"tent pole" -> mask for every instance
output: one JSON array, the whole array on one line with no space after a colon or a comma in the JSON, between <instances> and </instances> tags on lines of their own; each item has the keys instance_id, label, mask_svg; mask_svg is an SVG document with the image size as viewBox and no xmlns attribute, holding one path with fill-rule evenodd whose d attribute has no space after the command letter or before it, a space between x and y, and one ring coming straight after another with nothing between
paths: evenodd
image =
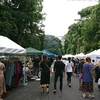
<instances>
[{"instance_id":1,"label":"tent pole","mask_svg":"<svg viewBox=\"0 0 100 100\"><path fill-rule=\"evenodd\" d=\"M26 77L26 55L24 55L24 64L25 70L23 83L24 86L28 85L28 82L27 84L25 79Z\"/></svg>"}]
</instances>

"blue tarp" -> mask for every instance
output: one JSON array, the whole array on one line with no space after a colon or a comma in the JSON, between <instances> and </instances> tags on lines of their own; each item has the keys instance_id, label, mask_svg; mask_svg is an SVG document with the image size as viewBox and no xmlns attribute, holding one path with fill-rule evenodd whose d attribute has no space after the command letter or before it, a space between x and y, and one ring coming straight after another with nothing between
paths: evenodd
<instances>
[{"instance_id":1,"label":"blue tarp","mask_svg":"<svg viewBox=\"0 0 100 100\"><path fill-rule=\"evenodd\" d=\"M55 54L50 52L44 49L45 50L42 50L43 53L48 55L50 57L55 57L57 55Z\"/></svg>"}]
</instances>

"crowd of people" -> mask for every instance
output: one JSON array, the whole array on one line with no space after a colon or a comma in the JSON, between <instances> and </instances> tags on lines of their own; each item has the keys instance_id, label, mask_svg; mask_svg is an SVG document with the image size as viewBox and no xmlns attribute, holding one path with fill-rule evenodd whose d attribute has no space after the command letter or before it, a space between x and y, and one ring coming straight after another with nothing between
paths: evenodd
<instances>
[{"instance_id":1,"label":"crowd of people","mask_svg":"<svg viewBox=\"0 0 100 100\"><path fill-rule=\"evenodd\" d=\"M39 71L41 71L40 80L41 93L42 93L46 92L47 94L51 91L49 91L50 81L50 75L51 73L54 77L54 89L53 93L55 94L57 90L57 81L59 77L60 82L59 87L60 91L64 90L63 89L63 77L67 76L66 83L69 87L70 88L72 87L71 82L72 78L70 78L74 75L79 78L79 91L80 89L83 93L82 96L84 97L82 98L90 97L88 98L93 98L95 97L93 93L94 93L93 81L94 79L97 84L100 77L100 62L96 63L94 59L93 61L90 57L83 58L83 57L79 59L79 58L70 57L66 58L61 58L63 57L59 55L51 59L50 57L50 60L46 54L43 54L41 58L40 58L37 56L36 55L32 61L33 66L30 70L29 65L29 62L26 63L26 67L23 62L23 76L25 73L25 80L28 81L27 77L29 76L27 75L34 76L37 78L39 77L38 75ZM3 100L2 97L3 92L6 92L5 85L4 74L5 68L4 64L0 62L0 100ZM100 84L98 84L98 88L100 92ZM31 71L31 69L32 69L34 70Z\"/></svg>"},{"instance_id":2,"label":"crowd of people","mask_svg":"<svg viewBox=\"0 0 100 100\"><path fill-rule=\"evenodd\" d=\"M47 88L46 92L49 93L50 77L50 70L49 70L52 65L53 67L54 83L54 89L53 93L55 94L57 89L56 89L57 87L56 86L58 78L60 79L60 83L59 88L61 92L63 88L63 78L65 75L66 73L67 77L67 80L66 78L67 84L71 89L71 78L75 72L76 77L77 75L79 79L79 90L80 90L84 93L82 94L83 98L89 97L87 98L93 98L95 97L93 93L94 93L93 79L97 83L100 77L100 62L98 63L94 63L96 62L89 57L83 58L78 59L77 57L76 60L73 56L72 58L70 57L61 59L63 58L61 56L57 56L55 60L54 58L53 64L49 62L51 61L49 60L48 59L47 55L44 54L42 57L42 61L40 63L41 72L41 76L40 85L42 89L41 92L44 93L44 89L45 87ZM98 83L98 88L100 92L100 86Z\"/></svg>"}]
</instances>

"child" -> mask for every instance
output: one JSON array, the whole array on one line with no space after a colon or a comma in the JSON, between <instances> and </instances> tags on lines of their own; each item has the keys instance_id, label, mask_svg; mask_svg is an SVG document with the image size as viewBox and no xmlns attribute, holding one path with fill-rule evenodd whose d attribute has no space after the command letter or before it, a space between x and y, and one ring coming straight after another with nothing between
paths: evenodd
<instances>
[{"instance_id":1,"label":"child","mask_svg":"<svg viewBox=\"0 0 100 100\"><path fill-rule=\"evenodd\" d=\"M27 64L25 68L25 65L23 63L23 75L25 75L25 81L29 81L27 79L27 77L30 73L30 69L29 69Z\"/></svg>"}]
</instances>

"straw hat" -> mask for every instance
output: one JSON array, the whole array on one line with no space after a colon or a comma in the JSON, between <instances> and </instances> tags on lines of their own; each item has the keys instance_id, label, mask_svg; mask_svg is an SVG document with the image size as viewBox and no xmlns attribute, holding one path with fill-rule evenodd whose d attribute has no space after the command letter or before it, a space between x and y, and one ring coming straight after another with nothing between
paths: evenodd
<instances>
[{"instance_id":1,"label":"straw hat","mask_svg":"<svg viewBox=\"0 0 100 100\"><path fill-rule=\"evenodd\" d=\"M96 65L96 66L100 66L100 60Z\"/></svg>"}]
</instances>

